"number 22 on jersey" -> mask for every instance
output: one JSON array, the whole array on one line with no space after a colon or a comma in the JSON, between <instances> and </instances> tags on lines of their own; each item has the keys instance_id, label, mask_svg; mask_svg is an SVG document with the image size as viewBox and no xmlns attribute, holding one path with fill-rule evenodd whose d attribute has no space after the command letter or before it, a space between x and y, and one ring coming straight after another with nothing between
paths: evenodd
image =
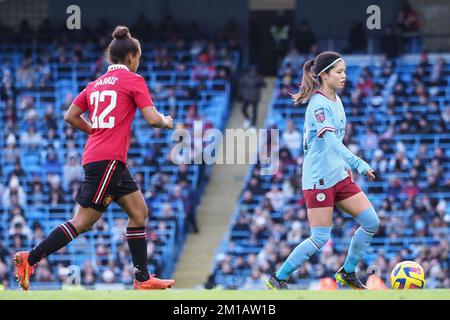
<instances>
[{"instance_id":1,"label":"number 22 on jersey","mask_svg":"<svg viewBox=\"0 0 450 320\"><path fill-rule=\"evenodd\" d=\"M106 128L113 128L115 124L115 117L111 116L108 117L107 121L104 120L112 110L116 107L117 99L117 92L113 90L106 90L102 91L95 91L90 94L90 104L94 106L94 110L92 114L91 120L92 124L92 128L96 129L99 128L101 129ZM98 117L97 114L99 106L99 102L105 102L105 97L109 97L109 105L101 112Z\"/></svg>"}]
</instances>

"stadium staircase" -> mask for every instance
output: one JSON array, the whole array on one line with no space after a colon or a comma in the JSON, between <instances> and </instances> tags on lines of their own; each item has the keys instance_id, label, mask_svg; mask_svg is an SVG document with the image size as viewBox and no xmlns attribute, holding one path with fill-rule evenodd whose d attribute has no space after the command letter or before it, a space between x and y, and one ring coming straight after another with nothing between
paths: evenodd
<instances>
[{"instance_id":1,"label":"stadium staircase","mask_svg":"<svg viewBox=\"0 0 450 320\"><path fill-rule=\"evenodd\" d=\"M211 270L211 262L215 256L216 250L228 228L235 208L234 208L246 176L248 169L248 165L215 165L209 182L199 207L197 216L200 232L190 234L185 244L183 253L178 263L174 276L178 288L188 288L201 287L208 277ZM258 128L262 128L266 117L275 83L275 78L265 78L266 86L262 91L261 99L258 109L258 119L257 124ZM242 128L244 118L241 113L242 102L235 102L227 124L227 129L233 129ZM239 143L235 150L236 154L245 150L245 143Z\"/></svg>"}]
</instances>

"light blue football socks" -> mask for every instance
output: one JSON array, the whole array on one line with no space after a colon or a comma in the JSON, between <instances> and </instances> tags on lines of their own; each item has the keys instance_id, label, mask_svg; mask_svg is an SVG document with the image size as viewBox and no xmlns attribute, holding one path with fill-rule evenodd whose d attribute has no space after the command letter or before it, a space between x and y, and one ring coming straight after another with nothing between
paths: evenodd
<instances>
[{"instance_id":1,"label":"light blue football socks","mask_svg":"<svg viewBox=\"0 0 450 320\"><path fill-rule=\"evenodd\" d=\"M356 231L353 236L351 241L349 250L343 267L346 272L349 273L355 272L356 267L358 263L366 252L370 244L371 240L373 236L377 230L379 225L379 219L373 207L370 207L359 214L355 219L360 223L360 227Z\"/></svg>"},{"instance_id":2,"label":"light blue football socks","mask_svg":"<svg viewBox=\"0 0 450 320\"><path fill-rule=\"evenodd\" d=\"M360 226L352 237L349 250L344 265L344 270L349 273L355 272L356 267L366 252L373 236L377 230L379 225L379 219L373 207L370 207L362 212L355 218L360 224ZM292 252L280 268L276 273L276 277L280 280L287 280L290 274L300 267L314 254L327 243L330 237L332 227L313 227L311 230L311 236L299 244Z\"/></svg>"},{"instance_id":3,"label":"light blue football socks","mask_svg":"<svg viewBox=\"0 0 450 320\"><path fill-rule=\"evenodd\" d=\"M322 247L327 243L330 238L331 230L331 226L329 227L311 227L311 236L307 239L300 243L292 252L286 260L281 267L276 273L276 277L280 280L287 280L290 274L301 266L315 253Z\"/></svg>"}]
</instances>

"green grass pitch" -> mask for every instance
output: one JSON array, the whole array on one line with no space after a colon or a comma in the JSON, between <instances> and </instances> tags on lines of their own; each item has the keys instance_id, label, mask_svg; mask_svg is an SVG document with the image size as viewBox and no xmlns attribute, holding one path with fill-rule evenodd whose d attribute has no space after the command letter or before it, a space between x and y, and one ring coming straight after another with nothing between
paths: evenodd
<instances>
[{"instance_id":1,"label":"green grass pitch","mask_svg":"<svg viewBox=\"0 0 450 320\"><path fill-rule=\"evenodd\" d=\"M386 290L356 291L348 290L326 291L307 291L301 290L275 291L264 290L258 291L216 290L201 290L171 289L163 291L103 290L68 290L46 291L0 291L0 300L23 300L27 299L38 300L149 300L257 300L438 300L450 300L450 289L426 290Z\"/></svg>"}]
</instances>

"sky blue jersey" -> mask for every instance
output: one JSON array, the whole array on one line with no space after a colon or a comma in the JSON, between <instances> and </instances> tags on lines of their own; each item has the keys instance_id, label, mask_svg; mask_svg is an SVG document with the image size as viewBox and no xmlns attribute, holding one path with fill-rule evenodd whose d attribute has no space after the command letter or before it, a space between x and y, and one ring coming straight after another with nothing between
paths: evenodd
<instances>
[{"instance_id":1,"label":"sky blue jersey","mask_svg":"<svg viewBox=\"0 0 450 320\"><path fill-rule=\"evenodd\" d=\"M312 96L306 109L304 125L303 146L304 157L302 175L302 189L325 189L333 186L344 179L349 175L347 171L350 167L334 148L325 142L323 134L328 131L333 132L341 143L345 135L346 117L343 105L340 99L337 95L335 100L329 99L322 91L318 90Z\"/></svg>"}]
</instances>

